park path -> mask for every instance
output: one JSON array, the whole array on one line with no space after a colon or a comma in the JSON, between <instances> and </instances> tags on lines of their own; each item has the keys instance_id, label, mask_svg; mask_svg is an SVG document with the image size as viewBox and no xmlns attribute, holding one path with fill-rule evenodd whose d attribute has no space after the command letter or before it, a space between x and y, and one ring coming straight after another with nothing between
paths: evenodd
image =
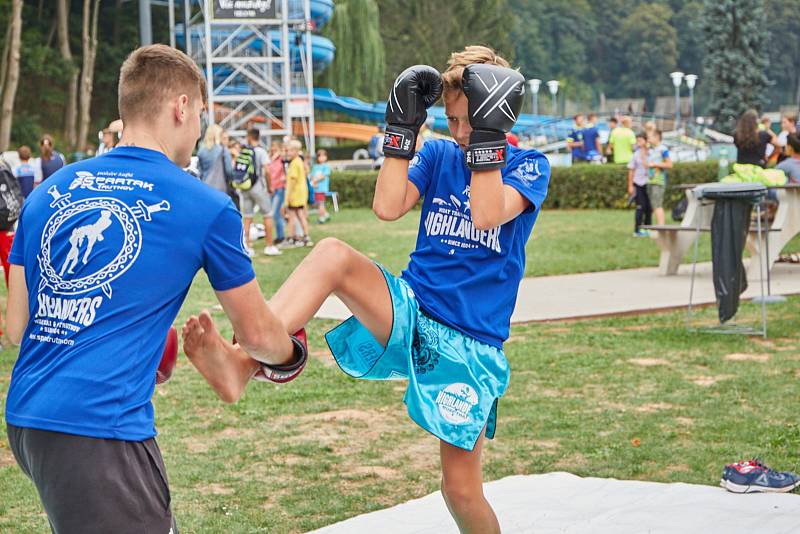
<instances>
[{"instance_id":1,"label":"park path","mask_svg":"<svg viewBox=\"0 0 800 534\"><path fill-rule=\"evenodd\" d=\"M601 272L526 278L522 281L512 323L522 323L596 317L612 315L631 314L686 307L689 298L691 265L682 265L676 276L660 276L655 268L643 268ZM773 295L800 294L800 265L779 263L772 270L771 289ZM711 304L715 302L710 263L700 263L693 301L697 304ZM336 297L327 300L317 314L318 318L343 320L350 316L349 310ZM760 284L757 278L751 277L744 298L751 298L760 294Z\"/></svg>"}]
</instances>

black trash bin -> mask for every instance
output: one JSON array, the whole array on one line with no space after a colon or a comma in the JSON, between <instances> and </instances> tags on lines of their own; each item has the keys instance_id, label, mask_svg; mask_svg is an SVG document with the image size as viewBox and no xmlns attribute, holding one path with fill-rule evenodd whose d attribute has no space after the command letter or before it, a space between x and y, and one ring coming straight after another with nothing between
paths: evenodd
<instances>
[{"instance_id":1,"label":"black trash bin","mask_svg":"<svg viewBox=\"0 0 800 534\"><path fill-rule=\"evenodd\" d=\"M734 317L738 309L740 296L747 288L747 279L742 257L750 225L752 207L761 203L766 196L767 189L763 184L743 183L715 183L696 187L693 193L700 200L714 200L714 207L711 225L712 259L713 279L720 323L724 324Z\"/></svg>"}]
</instances>

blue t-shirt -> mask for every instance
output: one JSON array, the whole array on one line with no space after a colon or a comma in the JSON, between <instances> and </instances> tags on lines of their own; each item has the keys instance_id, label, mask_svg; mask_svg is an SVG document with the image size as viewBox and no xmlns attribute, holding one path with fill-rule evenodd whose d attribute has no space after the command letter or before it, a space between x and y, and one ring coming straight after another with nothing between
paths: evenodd
<instances>
[{"instance_id":1,"label":"blue t-shirt","mask_svg":"<svg viewBox=\"0 0 800 534\"><path fill-rule=\"evenodd\" d=\"M14 425L92 437L140 441L156 435L151 398L168 328L172 325L198 270L203 268L215 290L228 290L253 280L254 271L243 246L241 218L227 195L213 190L173 164L163 153L141 148L120 146L101 157L84 160L59 170L31 194L24 205L9 260L24 267L29 296L29 320L13 372L6 405L6 420Z\"/></svg>"},{"instance_id":2,"label":"blue t-shirt","mask_svg":"<svg viewBox=\"0 0 800 534\"><path fill-rule=\"evenodd\" d=\"M324 177L318 181L314 187L314 191L317 193L329 193L331 169L328 163L318 163L313 165L310 172L310 177L313 181L318 179L318 175L320 174Z\"/></svg>"},{"instance_id":3,"label":"blue t-shirt","mask_svg":"<svg viewBox=\"0 0 800 534\"><path fill-rule=\"evenodd\" d=\"M569 133L567 138L567 142L584 142L584 130L576 127ZM573 160L580 160L584 159L584 145L580 145L575 147L571 149L571 152Z\"/></svg>"},{"instance_id":4,"label":"blue t-shirt","mask_svg":"<svg viewBox=\"0 0 800 534\"><path fill-rule=\"evenodd\" d=\"M583 158L588 160L599 155L596 145L596 141L599 136L598 129L594 126L589 126L582 131L583 135Z\"/></svg>"},{"instance_id":5,"label":"blue t-shirt","mask_svg":"<svg viewBox=\"0 0 800 534\"><path fill-rule=\"evenodd\" d=\"M508 164L502 172L503 183L514 188L532 204L521 215L501 226L486 231L476 229L472 222L469 193L471 172L465 164L463 151L453 141L431 140L426 143L409 165L409 179L424 197L416 248L402 277L411 286L423 311L437 320L487 344L500 348L508 337L511 317L525 266L525 246L547 193L550 174L550 163L541 152L508 146Z\"/></svg>"}]
</instances>

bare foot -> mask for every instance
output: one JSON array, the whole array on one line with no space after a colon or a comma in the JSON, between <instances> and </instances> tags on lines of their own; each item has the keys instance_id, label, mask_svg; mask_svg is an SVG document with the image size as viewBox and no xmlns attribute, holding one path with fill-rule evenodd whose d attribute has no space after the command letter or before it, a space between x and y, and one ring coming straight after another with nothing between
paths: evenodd
<instances>
[{"instance_id":1,"label":"bare foot","mask_svg":"<svg viewBox=\"0 0 800 534\"><path fill-rule=\"evenodd\" d=\"M192 316L187 321L182 330L183 348L186 355L224 402L236 402L242 394L247 383L260 368L260 364L248 356L238 345L233 345L222 338L211 317L207 311L203 311L199 317Z\"/></svg>"}]
</instances>

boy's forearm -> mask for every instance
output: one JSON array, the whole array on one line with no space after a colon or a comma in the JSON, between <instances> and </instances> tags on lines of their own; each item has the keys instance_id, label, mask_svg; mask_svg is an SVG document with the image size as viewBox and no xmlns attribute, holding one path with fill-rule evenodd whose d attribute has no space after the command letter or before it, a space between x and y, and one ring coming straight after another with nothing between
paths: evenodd
<instances>
[{"instance_id":1,"label":"boy's forearm","mask_svg":"<svg viewBox=\"0 0 800 534\"><path fill-rule=\"evenodd\" d=\"M469 199L472 218L476 227L480 229L489 229L501 224L505 210L505 199L502 178L500 169L489 171L474 171L471 178Z\"/></svg>"},{"instance_id":2,"label":"boy's forearm","mask_svg":"<svg viewBox=\"0 0 800 534\"><path fill-rule=\"evenodd\" d=\"M408 185L408 176L409 160L397 158L385 158L378 175L373 201L373 210L380 219L387 220L393 220L401 215L405 202L405 198Z\"/></svg>"}]
</instances>

